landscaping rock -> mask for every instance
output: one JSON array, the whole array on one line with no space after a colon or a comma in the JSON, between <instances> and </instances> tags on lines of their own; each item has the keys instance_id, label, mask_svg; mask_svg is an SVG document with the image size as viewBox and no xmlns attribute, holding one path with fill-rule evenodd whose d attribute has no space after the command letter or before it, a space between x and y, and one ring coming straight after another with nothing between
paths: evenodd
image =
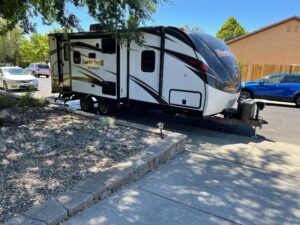
<instances>
[{"instance_id":1,"label":"landscaping rock","mask_svg":"<svg viewBox=\"0 0 300 225\"><path fill-rule=\"evenodd\" d=\"M0 142L0 153L4 153L8 151L7 150L6 143Z\"/></svg>"},{"instance_id":2,"label":"landscaping rock","mask_svg":"<svg viewBox=\"0 0 300 225\"><path fill-rule=\"evenodd\" d=\"M1 110L0 113L0 120L12 120L12 118L10 112L7 110Z\"/></svg>"},{"instance_id":3,"label":"landscaping rock","mask_svg":"<svg viewBox=\"0 0 300 225\"><path fill-rule=\"evenodd\" d=\"M6 145L0 144L0 186L1 190L0 199L0 223L7 220L14 214L22 214L29 208L52 197L54 197L74 187L80 182L104 171L121 161L123 161L152 144L151 140L161 141L157 135L132 128L123 126L117 126L104 130L98 115L97 120L50 108L15 108L8 111L18 118L23 118L22 123L18 127L1 129L0 140ZM111 192L102 183L102 188L92 177L91 184L96 184L93 187L96 193L91 196L102 198ZM115 184L109 183L114 187L119 186L123 181L114 179ZM87 192L87 185L80 191Z\"/></svg>"}]
</instances>

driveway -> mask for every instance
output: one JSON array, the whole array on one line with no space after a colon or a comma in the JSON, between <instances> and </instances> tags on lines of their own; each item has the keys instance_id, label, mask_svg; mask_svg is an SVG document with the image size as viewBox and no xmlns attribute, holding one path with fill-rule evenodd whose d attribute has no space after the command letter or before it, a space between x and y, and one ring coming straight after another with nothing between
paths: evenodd
<instances>
[{"instance_id":1,"label":"driveway","mask_svg":"<svg viewBox=\"0 0 300 225\"><path fill-rule=\"evenodd\" d=\"M98 203L69 220L65 224L281 224L300 224L300 145L275 141L270 141L204 129L191 129L191 127L177 124L176 130L188 135L187 152L161 167L155 172L149 174L138 182L129 187Z\"/></svg>"}]
</instances>

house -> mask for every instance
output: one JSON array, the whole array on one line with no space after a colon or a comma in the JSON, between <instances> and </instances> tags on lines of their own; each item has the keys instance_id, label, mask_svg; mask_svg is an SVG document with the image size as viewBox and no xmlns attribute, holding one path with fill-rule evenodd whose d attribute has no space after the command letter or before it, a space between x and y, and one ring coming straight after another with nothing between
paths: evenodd
<instances>
[{"instance_id":1,"label":"house","mask_svg":"<svg viewBox=\"0 0 300 225\"><path fill-rule=\"evenodd\" d=\"M278 22L262 28L253 32L247 34L234 39L227 42L227 44L231 49L239 62L246 64L273 65L300 65L300 16L294 16Z\"/></svg>"}]
</instances>

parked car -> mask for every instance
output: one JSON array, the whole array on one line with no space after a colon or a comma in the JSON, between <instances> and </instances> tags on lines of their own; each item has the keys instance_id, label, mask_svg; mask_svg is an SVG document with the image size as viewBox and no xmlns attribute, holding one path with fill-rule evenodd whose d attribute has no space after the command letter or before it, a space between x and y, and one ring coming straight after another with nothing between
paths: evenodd
<instances>
[{"instance_id":1,"label":"parked car","mask_svg":"<svg viewBox=\"0 0 300 225\"><path fill-rule=\"evenodd\" d=\"M32 87L37 90L38 88L38 81L35 77L31 75L26 73L25 70L19 67L0 67L0 87L4 88L5 92L11 89L27 89L30 87Z\"/></svg>"},{"instance_id":2,"label":"parked car","mask_svg":"<svg viewBox=\"0 0 300 225\"><path fill-rule=\"evenodd\" d=\"M31 74L36 77L44 76L48 78L49 78L50 74L50 69L48 65L46 64L37 63L33 63L31 64L26 68L25 69L27 73Z\"/></svg>"},{"instance_id":3,"label":"parked car","mask_svg":"<svg viewBox=\"0 0 300 225\"><path fill-rule=\"evenodd\" d=\"M244 99L249 98L257 98L278 101L291 102L295 103L297 107L300 107L300 75L296 74L273 74L253 82L246 82L242 83L242 90L241 88L240 98Z\"/></svg>"}]
</instances>

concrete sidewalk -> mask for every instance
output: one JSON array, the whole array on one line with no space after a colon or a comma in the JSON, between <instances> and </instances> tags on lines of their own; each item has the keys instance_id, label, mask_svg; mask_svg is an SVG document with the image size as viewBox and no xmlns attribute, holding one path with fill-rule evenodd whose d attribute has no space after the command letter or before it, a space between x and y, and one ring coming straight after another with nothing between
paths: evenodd
<instances>
[{"instance_id":1,"label":"concrete sidewalk","mask_svg":"<svg viewBox=\"0 0 300 225\"><path fill-rule=\"evenodd\" d=\"M186 153L176 158L160 168L155 172L148 175L134 185L122 190L109 198L96 204L82 212L65 224L208 224L300 224L300 170L299 166L300 156L300 146L282 143L261 142L257 140L233 135L224 135L221 139L218 133L209 137L196 134L190 138Z\"/></svg>"}]
</instances>

